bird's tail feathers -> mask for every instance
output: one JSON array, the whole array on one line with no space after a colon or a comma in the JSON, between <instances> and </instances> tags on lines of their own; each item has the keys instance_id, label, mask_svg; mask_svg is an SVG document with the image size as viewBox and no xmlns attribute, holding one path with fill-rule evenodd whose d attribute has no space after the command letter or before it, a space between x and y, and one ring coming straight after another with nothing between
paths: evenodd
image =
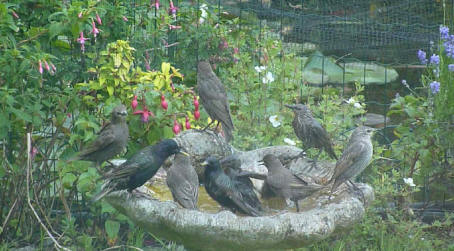
<instances>
[{"instance_id":1,"label":"bird's tail feathers","mask_svg":"<svg viewBox=\"0 0 454 251\"><path fill-rule=\"evenodd\" d=\"M230 142L233 138L233 134L232 132L234 128L224 123L222 123L222 128L227 142Z\"/></svg>"},{"instance_id":2,"label":"bird's tail feathers","mask_svg":"<svg viewBox=\"0 0 454 251\"><path fill-rule=\"evenodd\" d=\"M101 191L97 194L91 199L91 203L93 203L101 199L106 195L112 191L114 187L114 186L111 185L110 182L108 183L102 187Z\"/></svg>"}]
</instances>

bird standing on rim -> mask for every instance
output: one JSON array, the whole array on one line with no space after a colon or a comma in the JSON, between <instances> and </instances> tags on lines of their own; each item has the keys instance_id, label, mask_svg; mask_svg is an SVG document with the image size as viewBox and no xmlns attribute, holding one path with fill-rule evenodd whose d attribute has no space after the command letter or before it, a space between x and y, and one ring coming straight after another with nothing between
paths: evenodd
<instances>
[{"instance_id":1,"label":"bird standing on rim","mask_svg":"<svg viewBox=\"0 0 454 251\"><path fill-rule=\"evenodd\" d=\"M126 122L127 111L125 105L117 105L113 110L111 114L111 121L104 126L99 133L99 135L89 146L84 149L73 158L70 160L82 160L91 161L96 163L96 167L100 166L103 162L108 160L118 154L122 152L127 145L129 134L128 126Z\"/></svg>"},{"instance_id":2,"label":"bird standing on rim","mask_svg":"<svg viewBox=\"0 0 454 251\"><path fill-rule=\"evenodd\" d=\"M299 177L295 175L288 169L283 166L280 161L276 156L271 154L266 154L263 159L263 163L268 170L267 178L266 178L264 186L266 185L275 195L288 199L292 200L296 206L297 212L299 212L299 207L298 200L304 199L322 188L323 186L313 183L310 184Z\"/></svg>"},{"instance_id":3,"label":"bird standing on rim","mask_svg":"<svg viewBox=\"0 0 454 251\"><path fill-rule=\"evenodd\" d=\"M342 155L336 164L333 176L330 180L330 182L333 182L331 193L337 189L341 184L348 180L352 186L356 189L360 191L353 183L351 180L353 178L360 174L369 164L372 158L373 152L373 147L371 139L372 134L376 129L370 127L364 126L360 126L355 129L352 134L347 145L342 154Z\"/></svg>"},{"instance_id":4,"label":"bird standing on rim","mask_svg":"<svg viewBox=\"0 0 454 251\"><path fill-rule=\"evenodd\" d=\"M241 184L236 180L227 175L221 168L219 160L214 157L208 157L202 164L205 168L204 172L205 178L204 185L208 194L223 207L226 207L235 212L236 211L252 216L262 216L262 208L260 202L252 188L249 188Z\"/></svg>"},{"instance_id":5,"label":"bird standing on rim","mask_svg":"<svg viewBox=\"0 0 454 251\"><path fill-rule=\"evenodd\" d=\"M333 144L327 132L323 126L313 117L312 113L306 105L300 104L294 105L284 105L293 110L294 114L294 118L292 124L295 133L300 140L303 141L304 146L302 154L306 152L310 148L315 148L319 149L319 153L317 155L313 160L313 162L316 166L316 162L323 149L327 152L330 157L337 160L337 157L333 149Z\"/></svg>"},{"instance_id":6,"label":"bird standing on rim","mask_svg":"<svg viewBox=\"0 0 454 251\"><path fill-rule=\"evenodd\" d=\"M175 157L171 166L167 171L167 175L166 182L170 190L175 201L185 208L190 209L197 209L199 183L198 176L196 172L191 163L190 157L180 153L175 155Z\"/></svg>"},{"instance_id":7,"label":"bird standing on rim","mask_svg":"<svg viewBox=\"0 0 454 251\"><path fill-rule=\"evenodd\" d=\"M233 139L232 131L234 130L234 127L230 112L230 109L225 88L219 79L213 71L209 62L205 61L201 61L198 63L197 82L197 89L199 97L204 108L213 121L215 120L222 124L222 128L224 132L227 143L228 142ZM210 123L205 129L212 124Z\"/></svg>"},{"instance_id":8,"label":"bird standing on rim","mask_svg":"<svg viewBox=\"0 0 454 251\"><path fill-rule=\"evenodd\" d=\"M92 198L92 203L100 199L110 192L127 189L130 193L136 188L140 186L153 177L164 162L169 156L180 152L180 148L175 140L170 139L166 139L154 145L148 146L140 150L124 163L104 175L105 182L100 192Z\"/></svg>"}]
</instances>

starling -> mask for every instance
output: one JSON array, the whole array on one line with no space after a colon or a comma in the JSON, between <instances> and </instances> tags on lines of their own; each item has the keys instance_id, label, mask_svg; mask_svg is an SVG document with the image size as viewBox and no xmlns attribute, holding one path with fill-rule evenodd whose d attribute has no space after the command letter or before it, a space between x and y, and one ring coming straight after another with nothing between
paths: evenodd
<instances>
[{"instance_id":1,"label":"starling","mask_svg":"<svg viewBox=\"0 0 454 251\"><path fill-rule=\"evenodd\" d=\"M294 118L292 123L295 133L299 139L303 141L304 147L303 153L310 148L315 148L319 149L319 152L313 161L316 162L323 149L327 152L330 157L337 160L337 157L333 149L333 144L327 132L323 126L313 117L312 113L306 105L300 104L294 105L287 105L285 106L293 110L294 114Z\"/></svg>"},{"instance_id":2,"label":"starling","mask_svg":"<svg viewBox=\"0 0 454 251\"><path fill-rule=\"evenodd\" d=\"M264 164L268 170L268 174L264 184L275 194L286 199L288 198L294 202L299 213L299 209L298 200L303 199L324 187L317 184L310 184L305 181L301 178L295 175L288 169L283 166L277 157L271 154L266 154L263 159Z\"/></svg>"},{"instance_id":3,"label":"starling","mask_svg":"<svg viewBox=\"0 0 454 251\"><path fill-rule=\"evenodd\" d=\"M222 206L226 207L235 212L236 211L252 216L258 216L262 215L261 204L253 190L227 175L222 169L219 161L214 157L208 157L202 165L205 166L205 187L208 194Z\"/></svg>"},{"instance_id":4,"label":"starling","mask_svg":"<svg viewBox=\"0 0 454 251\"><path fill-rule=\"evenodd\" d=\"M175 157L171 167L167 171L167 176L166 181L169 188L175 201L185 208L190 209L197 209L198 193L199 182L197 174L195 170L191 164L190 158L182 153L175 155Z\"/></svg>"},{"instance_id":5,"label":"starling","mask_svg":"<svg viewBox=\"0 0 454 251\"><path fill-rule=\"evenodd\" d=\"M360 126L355 129L352 134L347 145L340 158L337 162L335 168L334 173L329 182L334 182L332 187L331 192L335 191L338 187L340 185L346 181L349 180L352 185L358 190L354 184L350 180L359 174L367 167L370 162L372 158L373 150L373 146L371 140L371 136L376 129L365 126Z\"/></svg>"},{"instance_id":6,"label":"starling","mask_svg":"<svg viewBox=\"0 0 454 251\"><path fill-rule=\"evenodd\" d=\"M212 70L212 69L208 61L201 61L198 63L197 84L197 90L202 104L204 108L213 121L216 120L222 124L222 128L225 134L226 141L228 142L233 138L232 131L234 130L234 126L232 120L226 91L223 85L219 79Z\"/></svg>"},{"instance_id":7,"label":"starling","mask_svg":"<svg viewBox=\"0 0 454 251\"><path fill-rule=\"evenodd\" d=\"M109 160L116 155L122 152L127 145L129 134L128 126L126 122L127 111L125 105L119 105L113 109L111 116L111 121L103 127L99 133L99 135L88 147L84 149L75 157L70 160L85 160L95 162L97 167L105 161Z\"/></svg>"},{"instance_id":8,"label":"starling","mask_svg":"<svg viewBox=\"0 0 454 251\"><path fill-rule=\"evenodd\" d=\"M113 170L105 174L103 178L106 180L102 188L101 192L96 195L92 200L93 202L100 199L110 192L126 189L130 192L140 186L153 177L166 159L171 155L180 152L180 148L177 143L177 142L171 139L166 139L156 144L143 148L135 154L127 161Z\"/></svg>"}]
</instances>

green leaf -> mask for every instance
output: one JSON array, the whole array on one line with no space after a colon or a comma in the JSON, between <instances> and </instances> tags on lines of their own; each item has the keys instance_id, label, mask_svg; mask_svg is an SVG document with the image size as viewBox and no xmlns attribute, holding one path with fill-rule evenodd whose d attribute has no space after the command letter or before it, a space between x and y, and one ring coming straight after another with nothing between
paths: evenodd
<instances>
[{"instance_id":1,"label":"green leaf","mask_svg":"<svg viewBox=\"0 0 454 251\"><path fill-rule=\"evenodd\" d=\"M70 173L66 173L63 178L62 181L63 186L67 189L70 189L72 186L74 182L77 178L74 174Z\"/></svg>"},{"instance_id":2,"label":"green leaf","mask_svg":"<svg viewBox=\"0 0 454 251\"><path fill-rule=\"evenodd\" d=\"M113 86L107 86L107 89L109 96L112 96L114 92L114 90Z\"/></svg>"},{"instance_id":3,"label":"green leaf","mask_svg":"<svg viewBox=\"0 0 454 251\"><path fill-rule=\"evenodd\" d=\"M10 109L17 118L26 122L32 122L32 116L21 110L16 109L16 108L11 107Z\"/></svg>"},{"instance_id":4,"label":"green leaf","mask_svg":"<svg viewBox=\"0 0 454 251\"><path fill-rule=\"evenodd\" d=\"M107 233L109 239L115 239L117 238L120 226L120 223L116 221L108 220L105 223L105 229Z\"/></svg>"}]
</instances>

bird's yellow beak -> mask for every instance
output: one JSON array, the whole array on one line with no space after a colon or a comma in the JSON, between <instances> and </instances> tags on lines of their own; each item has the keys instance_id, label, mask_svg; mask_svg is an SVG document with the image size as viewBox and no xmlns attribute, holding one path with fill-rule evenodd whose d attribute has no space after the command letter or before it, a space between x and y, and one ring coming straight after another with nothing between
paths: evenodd
<instances>
[{"instance_id":1,"label":"bird's yellow beak","mask_svg":"<svg viewBox=\"0 0 454 251\"><path fill-rule=\"evenodd\" d=\"M187 152L183 151L178 152L184 155L189 157L190 156Z\"/></svg>"},{"instance_id":2,"label":"bird's yellow beak","mask_svg":"<svg viewBox=\"0 0 454 251\"><path fill-rule=\"evenodd\" d=\"M209 162L205 161L200 164L202 167L206 167L208 164L208 163Z\"/></svg>"}]
</instances>

